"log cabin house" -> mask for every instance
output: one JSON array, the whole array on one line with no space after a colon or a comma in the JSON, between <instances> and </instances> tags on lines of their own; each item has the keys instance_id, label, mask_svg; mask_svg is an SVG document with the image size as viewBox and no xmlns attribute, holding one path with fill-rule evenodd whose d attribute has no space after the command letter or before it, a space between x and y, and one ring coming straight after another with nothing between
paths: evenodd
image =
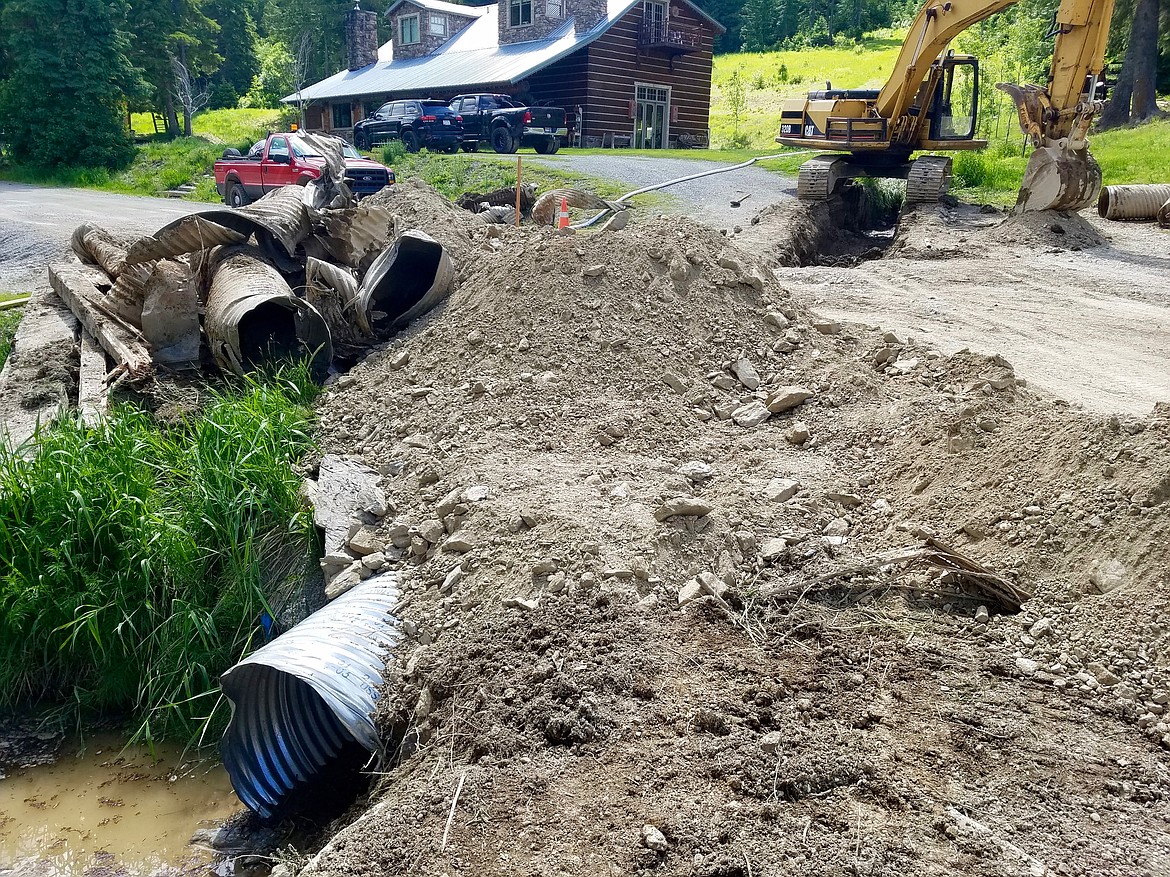
<instances>
[{"instance_id":1,"label":"log cabin house","mask_svg":"<svg viewBox=\"0 0 1170 877\"><path fill-rule=\"evenodd\" d=\"M506 93L525 103L564 107L568 121L570 145L651 148L708 145L713 39L725 29L690 0L501 0L485 6L467 6L436 0L397 0L385 11L393 32L390 42L377 46L377 14L354 7L346 19L348 68L283 99L286 103L303 106L306 130L330 132L352 140L352 124L376 111L387 100L409 98L449 99L462 92Z\"/></svg>"}]
</instances>

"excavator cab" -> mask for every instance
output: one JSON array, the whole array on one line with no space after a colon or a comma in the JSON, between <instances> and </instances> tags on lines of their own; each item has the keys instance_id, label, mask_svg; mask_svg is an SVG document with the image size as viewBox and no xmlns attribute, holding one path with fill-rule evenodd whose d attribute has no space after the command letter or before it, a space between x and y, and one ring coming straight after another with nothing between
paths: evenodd
<instances>
[{"instance_id":1,"label":"excavator cab","mask_svg":"<svg viewBox=\"0 0 1170 877\"><path fill-rule=\"evenodd\" d=\"M929 140L934 141L969 141L974 139L977 125L979 86L979 64L976 58L969 56L956 56L952 53L943 59L941 73L929 111Z\"/></svg>"}]
</instances>

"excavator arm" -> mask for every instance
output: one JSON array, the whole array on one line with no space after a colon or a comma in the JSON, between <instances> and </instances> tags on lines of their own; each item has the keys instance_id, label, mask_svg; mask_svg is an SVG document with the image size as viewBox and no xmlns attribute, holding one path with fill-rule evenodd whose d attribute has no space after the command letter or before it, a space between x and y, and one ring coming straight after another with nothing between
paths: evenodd
<instances>
[{"instance_id":1,"label":"excavator arm","mask_svg":"<svg viewBox=\"0 0 1170 877\"><path fill-rule=\"evenodd\" d=\"M1096 100L1096 87L1104 67L1104 57L1115 0L1063 0L1055 16L1052 32L1056 38L1047 87L1001 83L997 87L1011 96L1016 103L1022 131L1032 140L1035 149L1025 171L1016 209L1079 209L1095 201L1103 184L1100 169L1088 150L1087 131L1103 102Z\"/></svg>"},{"instance_id":2,"label":"excavator arm","mask_svg":"<svg viewBox=\"0 0 1170 877\"><path fill-rule=\"evenodd\" d=\"M930 72L930 67L956 36L971 26L1014 4L1019 0L939 0L925 3L916 16L903 43L890 78L880 92L875 105L878 115L887 119L897 119L910 109L922 84Z\"/></svg>"}]
</instances>

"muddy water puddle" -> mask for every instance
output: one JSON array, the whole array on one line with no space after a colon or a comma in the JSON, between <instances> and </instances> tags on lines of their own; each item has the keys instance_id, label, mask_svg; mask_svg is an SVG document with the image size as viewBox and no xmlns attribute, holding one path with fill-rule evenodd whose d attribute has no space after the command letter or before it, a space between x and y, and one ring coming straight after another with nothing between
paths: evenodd
<instances>
[{"instance_id":1,"label":"muddy water puddle","mask_svg":"<svg viewBox=\"0 0 1170 877\"><path fill-rule=\"evenodd\" d=\"M94 877L98 875L148 875L166 866L186 868L211 861L210 854L187 844L196 829L224 819L242 809L231 788L226 772L218 763L186 760L180 747L156 746L153 758L144 746L124 750L116 738L88 738L84 745L65 743L57 760L46 766L10 771L0 782L0 877Z\"/></svg>"}]
</instances>

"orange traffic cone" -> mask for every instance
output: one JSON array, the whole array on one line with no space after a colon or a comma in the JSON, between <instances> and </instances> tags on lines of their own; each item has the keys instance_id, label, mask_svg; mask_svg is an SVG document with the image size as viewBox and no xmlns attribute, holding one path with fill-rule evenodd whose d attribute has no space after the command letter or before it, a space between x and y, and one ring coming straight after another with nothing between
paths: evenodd
<instances>
[{"instance_id":1,"label":"orange traffic cone","mask_svg":"<svg viewBox=\"0 0 1170 877\"><path fill-rule=\"evenodd\" d=\"M570 223L567 201L567 197L562 196L558 217L558 229L564 229L568 227Z\"/></svg>"}]
</instances>

